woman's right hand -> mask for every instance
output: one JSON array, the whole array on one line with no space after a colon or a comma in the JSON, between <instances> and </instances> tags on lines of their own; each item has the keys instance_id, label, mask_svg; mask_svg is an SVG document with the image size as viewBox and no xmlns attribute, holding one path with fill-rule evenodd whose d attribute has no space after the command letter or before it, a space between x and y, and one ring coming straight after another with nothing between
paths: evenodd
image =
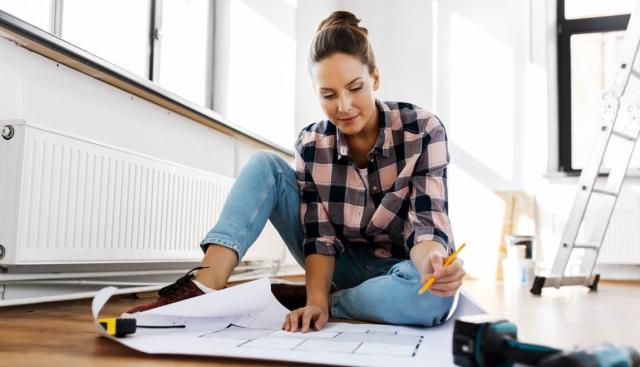
<instances>
[{"instance_id":1,"label":"woman's right hand","mask_svg":"<svg viewBox=\"0 0 640 367\"><path fill-rule=\"evenodd\" d=\"M294 310L285 316L285 320L281 328L286 331L296 332L300 326L303 333L308 331L312 326L317 332L327 323L329 316L328 308L325 306L307 304L307 306Z\"/></svg>"}]
</instances>

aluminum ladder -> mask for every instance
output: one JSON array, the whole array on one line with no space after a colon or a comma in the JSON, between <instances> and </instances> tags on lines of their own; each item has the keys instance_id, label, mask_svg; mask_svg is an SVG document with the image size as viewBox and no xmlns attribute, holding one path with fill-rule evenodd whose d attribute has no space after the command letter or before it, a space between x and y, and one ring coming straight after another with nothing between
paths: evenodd
<instances>
[{"instance_id":1,"label":"aluminum ladder","mask_svg":"<svg viewBox=\"0 0 640 367\"><path fill-rule=\"evenodd\" d=\"M580 176L578 189L565 227L554 263L549 276L535 276L530 292L540 296L544 287L558 287L570 285L584 285L595 291L600 277L598 273L594 275L595 265L627 171L640 131L640 60L638 53L640 42L640 1L632 14L625 34L619 66L612 87L604 94L601 123L588 160ZM581 260L577 274L566 274L567 267L575 250L580 250L584 255L573 259ZM604 185L596 181L597 177L606 174L603 165L605 157L611 161L611 169ZM576 243L580 233L585 242ZM590 219L585 223L586 216Z\"/></svg>"}]
</instances>

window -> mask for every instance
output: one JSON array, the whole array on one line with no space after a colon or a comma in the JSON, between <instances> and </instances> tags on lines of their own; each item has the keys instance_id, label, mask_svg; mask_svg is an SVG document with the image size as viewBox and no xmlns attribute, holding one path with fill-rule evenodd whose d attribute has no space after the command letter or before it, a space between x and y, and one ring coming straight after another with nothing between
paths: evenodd
<instances>
[{"instance_id":1,"label":"window","mask_svg":"<svg viewBox=\"0 0 640 367\"><path fill-rule=\"evenodd\" d=\"M572 19L593 18L616 15L628 15L633 9L637 0L609 0L605 1L599 0L565 0L564 14L566 19Z\"/></svg>"},{"instance_id":2,"label":"window","mask_svg":"<svg viewBox=\"0 0 640 367\"><path fill-rule=\"evenodd\" d=\"M62 38L79 47L142 77L148 77L149 31L150 13L150 1L109 0L65 0L63 4L62 25Z\"/></svg>"},{"instance_id":3,"label":"window","mask_svg":"<svg viewBox=\"0 0 640 367\"><path fill-rule=\"evenodd\" d=\"M0 0L0 9L31 24L48 32L52 32L51 0L32 0L28 1L20 0Z\"/></svg>"},{"instance_id":4,"label":"window","mask_svg":"<svg viewBox=\"0 0 640 367\"><path fill-rule=\"evenodd\" d=\"M0 9L61 38L105 60L139 76L151 80L177 95L202 106L211 108L213 37L213 1L207 0L141 0L133 2L126 0L0 0Z\"/></svg>"},{"instance_id":5,"label":"window","mask_svg":"<svg viewBox=\"0 0 640 367\"><path fill-rule=\"evenodd\" d=\"M281 15L288 18L287 27L275 22L268 7L261 6L262 2L230 1L227 34L221 35L227 38L228 50L216 58L222 64L227 66L223 76L228 79L220 86L225 89L218 92L226 100L219 103L229 119L242 127L284 147L291 147L296 137L294 132L296 45L294 36L293 7Z\"/></svg>"},{"instance_id":6,"label":"window","mask_svg":"<svg viewBox=\"0 0 640 367\"><path fill-rule=\"evenodd\" d=\"M207 96L207 91L210 87L210 74L212 70L211 60L212 34L211 14L212 2L208 0L173 0L162 2L161 16L157 16L161 23L156 25L160 31L157 43L159 58L153 67L158 70L158 74L154 75L153 79L163 87L185 98L205 107L210 103L210 96Z\"/></svg>"},{"instance_id":7,"label":"window","mask_svg":"<svg viewBox=\"0 0 640 367\"><path fill-rule=\"evenodd\" d=\"M617 70L624 34L629 18L629 14L635 5L635 0L558 0L558 72L559 94L559 170L567 172L579 172L586 163L600 122L602 97L606 89L610 87L613 78ZM629 167L640 168L640 149L636 149ZM605 169L609 164L605 161Z\"/></svg>"}]
</instances>

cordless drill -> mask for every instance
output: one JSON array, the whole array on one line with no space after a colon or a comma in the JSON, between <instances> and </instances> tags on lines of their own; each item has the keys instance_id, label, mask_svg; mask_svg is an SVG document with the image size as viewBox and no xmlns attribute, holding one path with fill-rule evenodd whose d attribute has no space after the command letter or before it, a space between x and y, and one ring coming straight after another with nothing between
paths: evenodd
<instances>
[{"instance_id":1,"label":"cordless drill","mask_svg":"<svg viewBox=\"0 0 640 367\"><path fill-rule=\"evenodd\" d=\"M517 328L513 323L486 315L460 317L454 324L453 345L454 363L459 366L470 367L502 367L511 366L515 363L534 366L551 367L640 367L640 355L634 349L626 347L616 347L607 343L593 348L567 351L539 345L525 343L517 341Z\"/></svg>"}]
</instances>

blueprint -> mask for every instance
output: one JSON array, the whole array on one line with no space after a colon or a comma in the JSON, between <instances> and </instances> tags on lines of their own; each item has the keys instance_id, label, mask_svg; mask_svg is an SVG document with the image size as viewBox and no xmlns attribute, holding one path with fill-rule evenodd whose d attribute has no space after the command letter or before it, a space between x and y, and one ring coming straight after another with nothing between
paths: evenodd
<instances>
[{"instance_id":1,"label":"blueprint","mask_svg":"<svg viewBox=\"0 0 640 367\"><path fill-rule=\"evenodd\" d=\"M106 334L97 321L101 309L117 289L113 287L104 288L95 297L92 304L94 318L99 334L138 351L153 354L178 354L245 358L345 366L386 366L390 364L408 366L453 366L451 353L452 345L453 319L462 315L484 313L482 309L461 293L448 321L439 327L427 328L373 324L330 322L321 330L304 333L283 331L280 327L288 310L279 304L271 292L269 279L264 278L132 315L139 325L174 326L179 328L152 329L140 328L135 333L123 338L116 338Z\"/></svg>"}]
</instances>

